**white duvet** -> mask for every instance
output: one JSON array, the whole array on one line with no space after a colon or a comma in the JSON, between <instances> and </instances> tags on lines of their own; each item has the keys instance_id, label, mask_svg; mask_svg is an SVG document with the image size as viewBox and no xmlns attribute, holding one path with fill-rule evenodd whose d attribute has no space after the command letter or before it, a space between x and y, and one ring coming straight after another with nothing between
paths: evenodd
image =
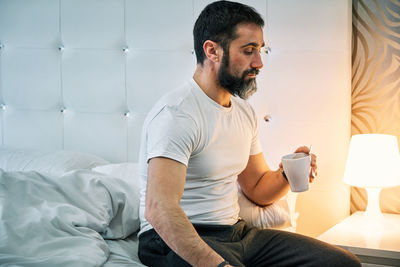
<instances>
[{"instance_id":1,"label":"white duvet","mask_svg":"<svg viewBox=\"0 0 400 267\"><path fill-rule=\"evenodd\" d=\"M71 171L61 176L35 172L5 172L0 169L0 265L41 266L101 266L107 261L110 252L105 239L123 239L139 229L138 207L138 191L136 187L116 178L88 170Z\"/></svg>"}]
</instances>

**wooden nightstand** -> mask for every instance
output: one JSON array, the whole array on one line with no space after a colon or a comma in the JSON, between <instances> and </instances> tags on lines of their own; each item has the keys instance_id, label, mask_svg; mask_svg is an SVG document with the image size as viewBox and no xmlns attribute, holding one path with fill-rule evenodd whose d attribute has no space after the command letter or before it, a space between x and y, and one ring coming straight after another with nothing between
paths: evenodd
<instances>
[{"instance_id":1,"label":"wooden nightstand","mask_svg":"<svg viewBox=\"0 0 400 267\"><path fill-rule=\"evenodd\" d=\"M370 222L366 221L363 212L356 212L328 230L318 237L318 239L329 243L337 245L354 253L362 262L364 266L400 266L400 215L394 214L383 214L383 218L378 222Z\"/></svg>"}]
</instances>

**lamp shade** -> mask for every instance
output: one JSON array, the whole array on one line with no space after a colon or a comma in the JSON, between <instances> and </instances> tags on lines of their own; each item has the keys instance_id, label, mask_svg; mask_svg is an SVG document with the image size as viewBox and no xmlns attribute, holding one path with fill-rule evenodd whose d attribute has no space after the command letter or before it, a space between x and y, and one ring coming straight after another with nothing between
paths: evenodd
<instances>
[{"instance_id":1,"label":"lamp shade","mask_svg":"<svg viewBox=\"0 0 400 267\"><path fill-rule=\"evenodd\" d=\"M359 187L391 187L400 185L400 158L398 148L397 138L395 136L382 134L359 134L352 136L348 155L344 177L344 182L351 185Z\"/></svg>"}]
</instances>

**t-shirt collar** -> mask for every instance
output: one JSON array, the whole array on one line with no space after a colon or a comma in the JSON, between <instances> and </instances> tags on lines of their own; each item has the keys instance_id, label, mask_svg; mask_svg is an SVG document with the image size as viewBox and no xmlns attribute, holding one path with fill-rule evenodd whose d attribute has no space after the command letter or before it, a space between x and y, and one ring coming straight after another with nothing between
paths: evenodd
<instances>
[{"instance_id":1,"label":"t-shirt collar","mask_svg":"<svg viewBox=\"0 0 400 267\"><path fill-rule=\"evenodd\" d=\"M232 109L234 105L234 103L231 97L231 103L230 107L225 107L216 102L212 99L204 92L193 78L191 78L190 81L189 81L196 94L197 95L201 98L208 102L220 110L224 112L230 112Z\"/></svg>"}]
</instances>

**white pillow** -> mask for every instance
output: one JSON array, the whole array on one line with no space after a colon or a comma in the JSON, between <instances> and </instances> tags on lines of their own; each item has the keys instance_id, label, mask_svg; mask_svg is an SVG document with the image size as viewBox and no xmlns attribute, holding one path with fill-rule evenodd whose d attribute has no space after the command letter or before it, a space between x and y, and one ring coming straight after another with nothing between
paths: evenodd
<instances>
[{"instance_id":1,"label":"white pillow","mask_svg":"<svg viewBox=\"0 0 400 267\"><path fill-rule=\"evenodd\" d=\"M121 163L109 164L99 166L92 168L92 170L101 173L116 177L117 178L121 179L128 183L133 184L136 186L140 189L140 181L138 173L139 168L138 167L138 163L126 162L125 163Z\"/></svg>"},{"instance_id":2,"label":"white pillow","mask_svg":"<svg viewBox=\"0 0 400 267\"><path fill-rule=\"evenodd\" d=\"M111 176L118 179L122 180L128 184L130 188L129 188L133 193L128 196L126 196L129 200L130 206L134 208L130 215L130 219L137 223L137 228L134 229L135 231L139 229L140 221L139 217L140 197L140 178L138 174L138 163L124 162L126 163L121 163L109 164L92 168L92 172L93 171Z\"/></svg>"},{"instance_id":3,"label":"white pillow","mask_svg":"<svg viewBox=\"0 0 400 267\"><path fill-rule=\"evenodd\" d=\"M28 149L18 149L0 148L0 168L6 171L30 171L47 172L53 174L62 174L71 170L84 169L90 169L96 166L110 163L109 162L95 155L85 153L61 150L57 151L47 151Z\"/></svg>"},{"instance_id":4,"label":"white pillow","mask_svg":"<svg viewBox=\"0 0 400 267\"><path fill-rule=\"evenodd\" d=\"M263 228L278 228L278 229L291 227L292 226L289 206L285 197L278 201L270 205L262 207L257 205L251 201L243 194L239 188L238 200L240 208L239 216L246 221L247 225Z\"/></svg>"}]
</instances>

